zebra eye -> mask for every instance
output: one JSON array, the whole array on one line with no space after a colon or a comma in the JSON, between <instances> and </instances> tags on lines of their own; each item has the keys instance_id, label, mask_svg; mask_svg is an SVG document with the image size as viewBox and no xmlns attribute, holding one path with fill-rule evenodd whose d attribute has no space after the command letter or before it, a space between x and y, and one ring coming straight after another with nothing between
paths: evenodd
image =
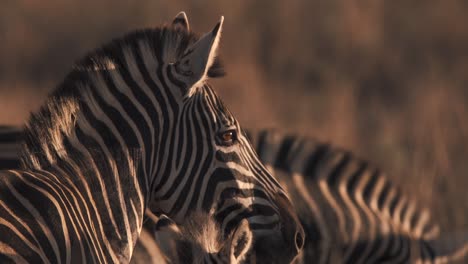
<instances>
[{"instance_id":1,"label":"zebra eye","mask_svg":"<svg viewBox=\"0 0 468 264\"><path fill-rule=\"evenodd\" d=\"M229 146L233 144L237 139L237 134L236 130L231 129L220 133L218 136L220 143L225 146Z\"/></svg>"}]
</instances>

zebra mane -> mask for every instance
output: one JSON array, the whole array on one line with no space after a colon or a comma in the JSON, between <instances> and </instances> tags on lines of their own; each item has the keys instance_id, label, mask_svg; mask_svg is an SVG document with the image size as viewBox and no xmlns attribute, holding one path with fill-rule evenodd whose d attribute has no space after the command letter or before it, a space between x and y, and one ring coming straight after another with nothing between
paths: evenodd
<instances>
[{"instance_id":1,"label":"zebra mane","mask_svg":"<svg viewBox=\"0 0 468 264\"><path fill-rule=\"evenodd\" d=\"M182 56L189 46L193 44L199 39L199 35L194 32L176 29L169 25L165 25L160 27L133 31L120 38L116 38L109 43L101 47L90 52L80 60L76 62L71 73L68 77L73 77L74 74L81 74L86 71L105 70L111 70L120 68L125 66L123 51L127 48L132 49L138 49L138 44L143 43L149 45L150 50L153 51L158 61L171 62L175 62L178 57ZM219 58L217 56L212 66L208 70L208 77L213 78L221 77L225 75L224 67Z\"/></svg>"},{"instance_id":2,"label":"zebra mane","mask_svg":"<svg viewBox=\"0 0 468 264\"><path fill-rule=\"evenodd\" d=\"M96 87L90 84L90 77L101 71L118 71L124 74L128 73L125 57L125 51L134 51L137 57L141 56L139 48L142 44L149 48L158 62L172 63L182 56L189 46L195 43L200 38L196 33L167 25L159 27L133 31L120 38L115 39L104 45L92 51L76 62L72 69L60 84L54 89L40 109L31 115L25 127L25 141L21 158L23 165L30 168L40 168L48 165L60 156L61 151L65 149L65 138L77 132L73 131L77 117L82 110L80 102L85 94L95 93ZM208 77L213 78L225 76L221 60L217 57L207 72ZM106 137L105 132L100 132L101 136Z\"/></svg>"}]
</instances>

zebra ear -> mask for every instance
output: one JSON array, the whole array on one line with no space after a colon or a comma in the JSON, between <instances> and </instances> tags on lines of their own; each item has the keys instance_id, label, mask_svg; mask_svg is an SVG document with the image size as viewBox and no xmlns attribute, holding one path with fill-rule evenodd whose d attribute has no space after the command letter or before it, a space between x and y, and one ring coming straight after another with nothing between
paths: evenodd
<instances>
[{"instance_id":1,"label":"zebra ear","mask_svg":"<svg viewBox=\"0 0 468 264\"><path fill-rule=\"evenodd\" d=\"M253 235L248 222L245 218L234 232L229 242L228 247L231 263L238 263L243 260L246 256L252 245Z\"/></svg>"},{"instance_id":2,"label":"zebra ear","mask_svg":"<svg viewBox=\"0 0 468 264\"><path fill-rule=\"evenodd\" d=\"M153 227L153 235L156 242L159 248L165 257L175 260L178 259L177 252L177 247L176 242L182 235L181 231L176 223L171 219L165 215L161 215Z\"/></svg>"},{"instance_id":3,"label":"zebra ear","mask_svg":"<svg viewBox=\"0 0 468 264\"><path fill-rule=\"evenodd\" d=\"M172 219L167 216L163 214L159 217L159 218L154 226L154 229L155 233L160 232L167 232L176 234L180 234L181 232L178 226Z\"/></svg>"},{"instance_id":4,"label":"zebra ear","mask_svg":"<svg viewBox=\"0 0 468 264\"><path fill-rule=\"evenodd\" d=\"M187 77L187 84L191 87L195 88L200 86L200 84L204 82L208 75L208 71L215 61L215 59L221 34L224 18L223 16L216 25L212 31L204 35L196 42L188 48L177 64L178 72L180 72Z\"/></svg>"},{"instance_id":5,"label":"zebra ear","mask_svg":"<svg viewBox=\"0 0 468 264\"><path fill-rule=\"evenodd\" d=\"M182 11L178 13L173 20L172 25L176 30L182 30L189 31L190 29L188 19L186 13L183 11Z\"/></svg>"}]
</instances>

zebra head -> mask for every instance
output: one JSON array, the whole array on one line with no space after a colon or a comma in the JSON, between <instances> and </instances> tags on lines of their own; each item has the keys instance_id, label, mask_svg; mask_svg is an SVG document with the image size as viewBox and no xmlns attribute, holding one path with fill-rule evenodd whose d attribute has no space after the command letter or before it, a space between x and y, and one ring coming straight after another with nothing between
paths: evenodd
<instances>
[{"instance_id":1,"label":"zebra head","mask_svg":"<svg viewBox=\"0 0 468 264\"><path fill-rule=\"evenodd\" d=\"M152 211L163 212L179 223L192 211L201 211L213 214L226 236L246 219L254 231L255 251L262 259L269 263L279 260L286 262L295 257L304 244L304 232L284 190L259 160L252 146L235 117L227 108L208 83L208 77L217 77L222 70L216 55L223 25L223 16L211 31L198 38L191 33L185 13L180 13L175 19L169 31L170 35L160 56L158 71L160 78L172 93L174 99L173 128L168 136L170 140L164 156L170 170L152 178ZM274 255L276 251L284 260Z\"/></svg>"},{"instance_id":2,"label":"zebra head","mask_svg":"<svg viewBox=\"0 0 468 264\"><path fill-rule=\"evenodd\" d=\"M224 240L218 225L211 215L205 214L195 213L181 225L177 225L173 220L164 215L159 218L154 227L154 236L159 245L162 245L163 252L170 263L191 263L195 264L210 263L228 263L232 264L243 263L249 252L252 246L252 239L253 235L247 220L242 220L241 224Z\"/></svg>"}]
</instances>

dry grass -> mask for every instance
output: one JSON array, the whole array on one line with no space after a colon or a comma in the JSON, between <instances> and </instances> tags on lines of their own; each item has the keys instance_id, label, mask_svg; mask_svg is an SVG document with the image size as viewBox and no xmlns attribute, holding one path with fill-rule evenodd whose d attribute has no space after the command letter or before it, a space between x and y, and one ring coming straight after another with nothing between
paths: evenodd
<instances>
[{"instance_id":1,"label":"dry grass","mask_svg":"<svg viewBox=\"0 0 468 264\"><path fill-rule=\"evenodd\" d=\"M468 78L468 33L466 29L468 5L463 0L389 1L363 0L359 1L339 0L292 1L271 0L255 1L151 1L76 1L42 1L23 0L2 2L0 10L0 106L0 123L21 124L30 110L36 107L52 87L69 69L73 61L89 49L112 37L134 28L158 25L169 20L180 10L186 10L195 31L208 31L221 15L225 15L226 21L222 46L222 54L227 65L228 77L215 83L224 99L246 127L281 127L285 130L316 137L353 150L384 168L394 180L432 207L444 230L468 230L467 160L468 156Z\"/></svg>"}]
</instances>

